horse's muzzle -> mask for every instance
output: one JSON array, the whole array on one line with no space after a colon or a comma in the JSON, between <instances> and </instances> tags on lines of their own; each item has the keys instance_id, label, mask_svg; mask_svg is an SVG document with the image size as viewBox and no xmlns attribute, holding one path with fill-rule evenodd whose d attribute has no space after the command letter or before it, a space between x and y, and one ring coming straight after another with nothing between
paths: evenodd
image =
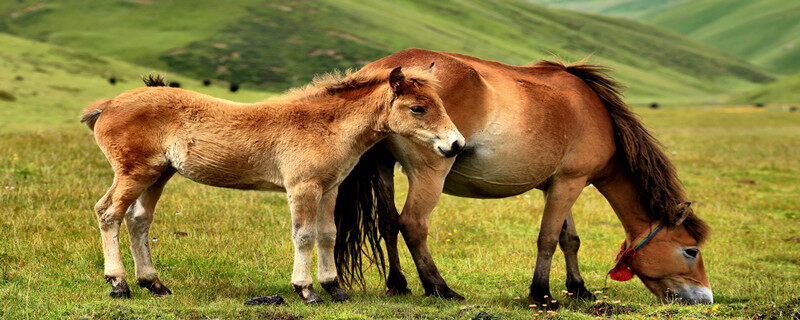
<instances>
[{"instance_id":1,"label":"horse's muzzle","mask_svg":"<svg viewBox=\"0 0 800 320\"><path fill-rule=\"evenodd\" d=\"M684 303L692 305L695 304L709 304L713 303L713 294L710 288L706 287L694 286L688 286L682 288L678 290L674 297L675 300Z\"/></svg>"},{"instance_id":2,"label":"horse's muzzle","mask_svg":"<svg viewBox=\"0 0 800 320\"><path fill-rule=\"evenodd\" d=\"M445 149L441 147L437 147L438 151L440 152L443 157L449 158L453 157L460 153L464 149L464 145L461 141L457 140L452 142L451 146L447 149Z\"/></svg>"}]
</instances>

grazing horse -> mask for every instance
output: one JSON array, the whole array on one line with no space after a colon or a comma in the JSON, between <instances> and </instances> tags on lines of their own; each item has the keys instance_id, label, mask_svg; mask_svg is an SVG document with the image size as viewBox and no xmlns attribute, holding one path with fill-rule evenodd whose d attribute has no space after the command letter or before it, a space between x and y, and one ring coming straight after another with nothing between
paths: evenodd
<instances>
[{"instance_id":1,"label":"grazing horse","mask_svg":"<svg viewBox=\"0 0 800 320\"><path fill-rule=\"evenodd\" d=\"M386 283L390 294L409 293L398 259L397 234L401 232L413 258L426 294L449 299L464 299L450 288L439 274L427 246L428 219L442 192L457 196L475 198L498 198L518 195L534 188L542 190L546 200L537 243L538 251L529 297L536 303L551 303L551 297L549 279L552 255L559 244L565 255L567 272L566 287L574 298L593 299L580 274L577 256L580 242L570 209L586 185L593 184L608 200L622 224L626 237L612 278L623 280L635 273L656 296L665 302L679 298L689 303L713 301L699 248L710 230L692 211L672 165L653 138L619 97L617 83L604 75L605 68L586 64L568 65L544 61L528 67L517 67L458 54L409 48L368 64L358 72L371 73L394 65L417 66L434 61L441 82L437 90L450 117L467 140L464 151L454 158L443 158L400 137L390 136L365 154L353 173L340 187L336 213L337 219L348 220L354 207L366 216L377 206L376 219L342 223L336 250L337 266L348 281L359 280L361 246L372 247L373 257L383 263L383 254L373 230L378 229L385 242L389 267ZM401 215L395 210L392 185L393 165L400 162L409 184L408 195ZM354 244L352 234L361 232L366 239Z\"/></svg>"},{"instance_id":2,"label":"grazing horse","mask_svg":"<svg viewBox=\"0 0 800 320\"><path fill-rule=\"evenodd\" d=\"M442 156L454 156L464 144L464 139L447 115L435 90L436 82L431 69L399 68L341 76L329 75L304 88L296 90L285 96L254 104L240 104L176 88L164 87L163 79L146 79L147 87L126 92L114 98L97 102L86 109L82 119L94 132L96 142L109 161L115 173L113 184L95 206L102 239L105 277L112 287L111 297L130 297L130 292L120 254L118 235L121 222L125 219L130 237L138 283L156 295L171 294L170 290L159 280L153 265L148 244L148 234L156 204L166 183L175 172L197 182L218 187L287 192L292 218L292 238L294 245L294 263L291 281L297 294L307 303L318 303L322 301L313 289L310 269L312 249L316 243L318 250L318 280L335 302L350 299L339 285L333 252L336 230L333 213L338 186L358 162L360 155L389 134L397 134L433 150Z\"/></svg>"}]
</instances>

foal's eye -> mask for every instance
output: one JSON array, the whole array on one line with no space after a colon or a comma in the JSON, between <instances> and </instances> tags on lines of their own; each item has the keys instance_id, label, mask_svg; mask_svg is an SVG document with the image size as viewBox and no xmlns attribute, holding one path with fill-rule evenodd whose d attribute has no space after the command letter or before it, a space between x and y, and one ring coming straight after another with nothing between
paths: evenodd
<instances>
[{"instance_id":1,"label":"foal's eye","mask_svg":"<svg viewBox=\"0 0 800 320\"><path fill-rule=\"evenodd\" d=\"M410 109L413 113L418 114L422 114L426 112L426 110L423 106L419 105L413 105L415 106L411 106Z\"/></svg>"},{"instance_id":2,"label":"foal's eye","mask_svg":"<svg viewBox=\"0 0 800 320\"><path fill-rule=\"evenodd\" d=\"M692 258L696 258L699 253L699 249L695 248L686 248L688 249L684 249L684 254L688 257Z\"/></svg>"}]
</instances>

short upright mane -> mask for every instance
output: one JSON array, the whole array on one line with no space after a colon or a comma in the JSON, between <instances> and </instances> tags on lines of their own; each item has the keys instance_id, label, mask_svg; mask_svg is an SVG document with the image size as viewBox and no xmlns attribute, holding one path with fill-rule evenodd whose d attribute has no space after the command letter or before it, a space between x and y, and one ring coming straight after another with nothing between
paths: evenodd
<instances>
[{"instance_id":1,"label":"short upright mane","mask_svg":"<svg viewBox=\"0 0 800 320\"><path fill-rule=\"evenodd\" d=\"M341 71L337 71L321 74L315 77L312 82L302 87L290 89L284 97L294 99L301 99L334 95L343 92L371 87L388 81L390 69L385 70L369 71L361 70L357 71L351 70ZM430 70L416 67L403 67L402 71L408 79L418 84L425 86L434 86L438 85L438 81Z\"/></svg>"}]
</instances>

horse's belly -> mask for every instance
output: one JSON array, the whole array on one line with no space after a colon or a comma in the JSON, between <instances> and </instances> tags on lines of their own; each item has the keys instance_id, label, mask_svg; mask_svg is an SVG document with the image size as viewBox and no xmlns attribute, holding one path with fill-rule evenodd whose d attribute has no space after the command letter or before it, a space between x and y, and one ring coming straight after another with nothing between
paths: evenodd
<instances>
[{"instance_id":1,"label":"horse's belly","mask_svg":"<svg viewBox=\"0 0 800 320\"><path fill-rule=\"evenodd\" d=\"M459 155L445 181L444 192L455 196L478 198L501 198L520 194L541 185L554 174L563 156L563 152L547 146L546 141L534 141L532 137L517 133L505 132L498 133L488 130L472 136L464 152Z\"/></svg>"},{"instance_id":2,"label":"horse's belly","mask_svg":"<svg viewBox=\"0 0 800 320\"><path fill-rule=\"evenodd\" d=\"M271 166L253 155L243 153L227 148L210 148L202 143L193 142L189 144L177 144L172 146L167 155L172 165L179 174L193 181L211 186L250 190L284 191L278 171Z\"/></svg>"}]
</instances>

